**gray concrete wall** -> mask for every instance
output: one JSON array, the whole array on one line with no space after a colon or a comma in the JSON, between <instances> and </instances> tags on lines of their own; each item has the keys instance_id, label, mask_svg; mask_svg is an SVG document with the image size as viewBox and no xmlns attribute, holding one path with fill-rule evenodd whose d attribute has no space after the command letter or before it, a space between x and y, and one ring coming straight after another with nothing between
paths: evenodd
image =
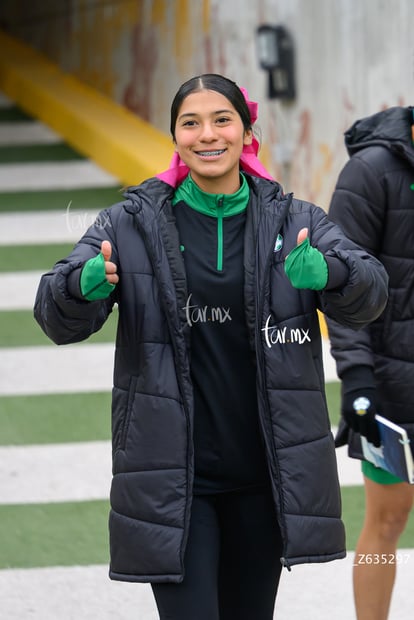
<instances>
[{"instance_id":1,"label":"gray concrete wall","mask_svg":"<svg viewBox=\"0 0 414 620\"><path fill-rule=\"evenodd\" d=\"M4 28L39 49L63 68L129 108L162 130L168 133L170 101L180 83L195 74L206 72L221 72L247 88L251 96L260 102L258 127L262 141L261 159L286 189L327 208L337 176L347 157L343 144L343 131L356 119L389 106L414 104L414 43L412 35L412 0L255 0L136 0L96 2L92 0L16 0L0 4L0 19ZM259 68L256 50L256 28L263 23L286 25L293 38L295 47L297 98L289 103L267 98L267 80L265 72Z\"/></svg>"}]
</instances>

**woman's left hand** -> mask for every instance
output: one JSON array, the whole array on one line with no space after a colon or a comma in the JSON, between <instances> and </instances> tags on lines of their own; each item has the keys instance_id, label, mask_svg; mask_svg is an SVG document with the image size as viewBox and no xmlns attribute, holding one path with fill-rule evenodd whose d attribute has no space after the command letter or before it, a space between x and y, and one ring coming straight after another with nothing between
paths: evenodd
<instances>
[{"instance_id":1,"label":"woman's left hand","mask_svg":"<svg viewBox=\"0 0 414 620\"><path fill-rule=\"evenodd\" d=\"M322 253L318 250L310 245L308 234L308 228L302 228L297 235L297 245L288 255L285 260L285 272L291 283L295 288L300 289L322 290L326 286L328 279L328 268L327 263Z\"/></svg>"},{"instance_id":2,"label":"woman's left hand","mask_svg":"<svg viewBox=\"0 0 414 620\"><path fill-rule=\"evenodd\" d=\"M300 230L297 237L297 246L299 246L308 236L308 228L305 227Z\"/></svg>"}]
</instances>

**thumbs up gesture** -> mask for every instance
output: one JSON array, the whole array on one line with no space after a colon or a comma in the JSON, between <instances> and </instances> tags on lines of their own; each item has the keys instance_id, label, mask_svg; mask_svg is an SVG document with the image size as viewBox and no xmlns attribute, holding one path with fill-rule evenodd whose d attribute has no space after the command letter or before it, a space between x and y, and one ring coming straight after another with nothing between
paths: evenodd
<instances>
[{"instance_id":1,"label":"thumbs up gesture","mask_svg":"<svg viewBox=\"0 0 414 620\"><path fill-rule=\"evenodd\" d=\"M304 241L305 241L308 236L308 228L302 228L299 232L297 236L297 246L298 246Z\"/></svg>"},{"instance_id":2,"label":"thumbs up gesture","mask_svg":"<svg viewBox=\"0 0 414 620\"><path fill-rule=\"evenodd\" d=\"M101 245L101 253L104 259L105 272L106 278L109 283L114 284L118 283L119 277L117 274L117 265L110 260L112 253L112 247L110 241L104 240Z\"/></svg>"},{"instance_id":3,"label":"thumbs up gesture","mask_svg":"<svg viewBox=\"0 0 414 620\"><path fill-rule=\"evenodd\" d=\"M310 245L308 234L308 228L303 228L299 230L297 237L297 245L288 255L285 260L285 272L293 286L298 289L322 290L326 286L328 279L328 267L325 259L322 253L318 250Z\"/></svg>"},{"instance_id":4,"label":"thumbs up gesture","mask_svg":"<svg viewBox=\"0 0 414 620\"><path fill-rule=\"evenodd\" d=\"M112 248L111 243L107 240L103 240L101 246L101 252L96 256L88 260L83 267L80 276L80 284L81 292L84 298L89 301L94 301L107 298L114 289L119 280L117 272L117 265L110 260L112 253Z\"/></svg>"}]
</instances>

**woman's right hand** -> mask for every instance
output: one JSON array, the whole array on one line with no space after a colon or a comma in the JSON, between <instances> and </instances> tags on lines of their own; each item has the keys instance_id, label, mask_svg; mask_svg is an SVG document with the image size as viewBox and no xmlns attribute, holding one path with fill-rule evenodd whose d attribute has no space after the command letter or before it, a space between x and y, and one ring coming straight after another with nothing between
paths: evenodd
<instances>
[{"instance_id":1,"label":"woman's right hand","mask_svg":"<svg viewBox=\"0 0 414 620\"><path fill-rule=\"evenodd\" d=\"M119 281L119 277L117 273L117 265L110 260L112 253L112 248L111 244L107 239L101 242L101 251L94 257L88 260L83 267L80 276L80 287L82 295L86 300L91 301L101 300L107 298L111 293Z\"/></svg>"}]
</instances>

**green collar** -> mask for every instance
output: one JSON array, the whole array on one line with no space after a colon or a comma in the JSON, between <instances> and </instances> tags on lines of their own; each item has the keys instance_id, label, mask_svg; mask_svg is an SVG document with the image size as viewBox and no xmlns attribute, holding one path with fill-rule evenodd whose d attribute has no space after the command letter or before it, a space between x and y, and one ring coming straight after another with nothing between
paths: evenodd
<instances>
[{"instance_id":1,"label":"green collar","mask_svg":"<svg viewBox=\"0 0 414 620\"><path fill-rule=\"evenodd\" d=\"M173 202L174 206L178 202L182 200L189 206L200 213L214 217L225 217L237 215L247 208L250 193L248 184L243 174L240 175L241 181L241 186L239 190L232 194L213 194L205 192L199 188L192 179L189 173L184 180L175 191Z\"/></svg>"}]
</instances>

